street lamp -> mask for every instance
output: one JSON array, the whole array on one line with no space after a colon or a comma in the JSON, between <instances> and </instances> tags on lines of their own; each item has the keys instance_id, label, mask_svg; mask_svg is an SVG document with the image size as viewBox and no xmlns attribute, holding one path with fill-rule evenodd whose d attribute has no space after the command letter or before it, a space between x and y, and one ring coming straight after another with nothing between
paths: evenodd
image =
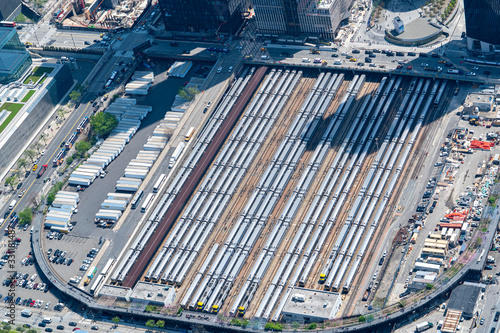
<instances>
[{"instance_id":1,"label":"street lamp","mask_svg":"<svg viewBox=\"0 0 500 333\"><path fill-rule=\"evenodd\" d=\"M76 45L72 35L71 33L70 35L73 42L74 47L76 50Z\"/></svg>"}]
</instances>

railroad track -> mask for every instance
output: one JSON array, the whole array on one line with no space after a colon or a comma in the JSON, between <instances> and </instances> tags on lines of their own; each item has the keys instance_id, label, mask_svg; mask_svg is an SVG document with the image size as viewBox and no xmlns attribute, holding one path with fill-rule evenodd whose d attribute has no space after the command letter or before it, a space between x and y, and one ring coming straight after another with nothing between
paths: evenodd
<instances>
[{"instance_id":1,"label":"railroad track","mask_svg":"<svg viewBox=\"0 0 500 333\"><path fill-rule=\"evenodd\" d=\"M361 266L360 272L357 277L353 282L351 289L347 298L347 302L343 313L343 317L351 315L353 310L353 304L356 299L358 299L359 287L365 283L361 283L360 279L366 279L368 269L371 265L374 253L379 253L373 249L377 248L380 242L380 230L385 230L387 222L387 218L382 218L382 225L377 228L377 233L373 236L372 245L366 255ZM394 119L396 113L404 97L403 91L406 92L409 86L409 82L407 80L401 90L402 93L397 95L391 106L387 119ZM379 138L383 138L386 136L391 124L391 121L386 121L378 136ZM372 147L372 154L377 148L378 147ZM378 209L380 203L378 203L375 209Z\"/></svg>"},{"instance_id":2,"label":"railroad track","mask_svg":"<svg viewBox=\"0 0 500 333\"><path fill-rule=\"evenodd\" d=\"M252 190L247 191L247 195L242 197L241 195L237 196L240 200L234 203L238 208L236 209L232 208L227 210L225 214L230 214L234 216L232 219L236 221L253 190L254 186L259 180L266 169L272 158L282 141L288 128L291 124L293 117L299 110L303 100L314 84L315 80L304 75L284 109L285 110L293 110L293 114L289 112L282 112L279 116L277 121L274 127L274 131L270 133L258 155L254 163L255 167L253 173L246 175L243 182L246 188L251 188ZM264 231L259 238L243 268L238 276L240 277L247 273L256 259L255 253L261 246L263 236L265 233ZM232 300L241 287L241 283L237 283L232 288L221 310L225 311ZM266 227L267 228L275 223L268 223ZM240 278L236 281L242 281ZM238 215L234 215L236 211Z\"/></svg>"},{"instance_id":3,"label":"railroad track","mask_svg":"<svg viewBox=\"0 0 500 333\"><path fill-rule=\"evenodd\" d=\"M312 269L305 287L315 289L320 289L323 287L318 283L319 275L318 271L323 267L325 258L328 258L330 250L342 225L341 221L344 221L347 216L348 209L346 205L346 209L341 214L333 226L329 236L323 249L319 254L315 264ZM363 87L360 94L361 98L357 99L355 105L349 112L350 118L345 120L340 134L336 139L333 145L334 147L341 144L348 132L352 122L351 120L359 110L363 104L364 100L376 90L380 82L368 81L367 77L367 81ZM347 199L347 201L350 205L352 193L357 193L359 188L356 184L350 192L351 193ZM325 174L332 163L334 159L334 154L326 164ZM321 185L322 177L318 177L318 187ZM364 175L362 170L361 175Z\"/></svg>"},{"instance_id":4,"label":"railroad track","mask_svg":"<svg viewBox=\"0 0 500 333\"><path fill-rule=\"evenodd\" d=\"M256 297L252 303L255 305L250 309L253 316L261 302L263 296L269 285L269 281L274 277L286 252L290 245L307 211L309 205L305 204L301 204L295 216L294 216L283 240L276 251L277 254L273 259L267 271L256 292ZM339 88L335 96L329 106L324 118L329 118L328 114L331 115L335 113L340 103L340 99L345 93L349 85L349 82L344 81ZM309 204L312 202L312 198L306 194L306 200Z\"/></svg>"},{"instance_id":5,"label":"railroad track","mask_svg":"<svg viewBox=\"0 0 500 333\"><path fill-rule=\"evenodd\" d=\"M231 216L230 213L239 213L246 200L246 198L251 191L245 182L245 177L238 188L236 193L228 204L226 209L217 223L215 229L210 236L193 265L186 276L185 281L192 281L192 280L205 260L211 248L216 244L222 245L225 238L237 219L233 218L238 215ZM182 297L177 297L176 300L181 300L189 287L189 284L185 283L179 288L178 294ZM256 91L258 91L269 75L269 72L261 81ZM255 161L259 161L260 155L255 157ZM237 124L239 123L241 119L239 119ZM245 109L245 111L248 107L248 104ZM255 98L255 94L252 98ZM232 133L234 129L230 132Z\"/></svg>"},{"instance_id":6,"label":"railroad track","mask_svg":"<svg viewBox=\"0 0 500 333\"><path fill-rule=\"evenodd\" d=\"M274 270L278 267L285 252L279 250L275 252L279 255L277 255L273 258L270 265L270 269L264 275L255 293L255 296L248 308L245 316L250 317L254 315L254 313L257 309L258 304L260 304L263 296L263 292L268 285L271 279L274 275ZM312 153L308 151L303 155L307 155L306 159L302 158L299 165L303 166L308 164L303 161L307 161ZM304 94L299 101L298 109L301 106L307 94ZM297 172L302 173L303 170L298 170L304 168L298 168L294 174L294 176L298 181ZM245 279L248 275L249 271L253 265L252 264L244 275ZM294 189L296 182L294 182L294 186L290 187L286 186L291 190ZM281 212L284 206L282 206L277 212ZM305 93L309 93L310 89L308 89ZM289 237L285 236L285 242ZM286 204L286 202L283 203ZM293 221L292 224L293 227Z\"/></svg>"},{"instance_id":7,"label":"railroad track","mask_svg":"<svg viewBox=\"0 0 500 333\"><path fill-rule=\"evenodd\" d=\"M323 258L328 257L331 252L333 248L335 240L338 238L338 235L344 223L336 223L336 231L333 235L329 244L325 248L326 254ZM397 107L401 101L397 99L388 110L387 119L392 119L397 111ZM382 127L379 131L379 137L384 137L390 126L390 122L385 122ZM342 214L338 220L341 221L345 221L348 213L347 208ZM372 161L372 156L374 148L372 148L369 157ZM402 101L402 96L401 99Z\"/></svg>"}]
</instances>

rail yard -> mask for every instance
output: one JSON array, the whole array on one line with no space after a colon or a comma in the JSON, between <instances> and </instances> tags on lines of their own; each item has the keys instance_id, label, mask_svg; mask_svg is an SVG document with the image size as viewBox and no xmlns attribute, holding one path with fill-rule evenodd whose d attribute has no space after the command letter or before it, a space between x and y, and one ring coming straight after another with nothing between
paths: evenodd
<instances>
[{"instance_id":1,"label":"rail yard","mask_svg":"<svg viewBox=\"0 0 500 333\"><path fill-rule=\"evenodd\" d=\"M397 204L397 190L413 172L416 149L425 126L438 115L453 85L449 82L423 78L342 72L260 67L244 67L202 129L198 130L189 145L190 152L182 159L156 205L127 248L112 274L110 283L131 288L139 281L173 285L177 288L175 302L187 309L278 321L295 287L346 294L341 312L349 313L360 284L368 284L366 277L373 274L371 266L390 223L391 207Z\"/></svg>"}]
</instances>

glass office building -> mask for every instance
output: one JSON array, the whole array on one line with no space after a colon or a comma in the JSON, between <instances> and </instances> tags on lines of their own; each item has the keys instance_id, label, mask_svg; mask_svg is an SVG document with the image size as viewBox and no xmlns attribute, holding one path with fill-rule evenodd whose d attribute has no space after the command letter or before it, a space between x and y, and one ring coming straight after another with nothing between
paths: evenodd
<instances>
[{"instance_id":1,"label":"glass office building","mask_svg":"<svg viewBox=\"0 0 500 333\"><path fill-rule=\"evenodd\" d=\"M18 80L30 66L32 62L29 52L27 52L25 47L20 40L16 28L0 28L0 83L3 84Z\"/></svg>"},{"instance_id":2,"label":"glass office building","mask_svg":"<svg viewBox=\"0 0 500 333\"><path fill-rule=\"evenodd\" d=\"M500 45L500 0L464 0L464 7L466 23L466 32L468 40L468 45L469 49L486 52L493 51L495 45Z\"/></svg>"},{"instance_id":3,"label":"glass office building","mask_svg":"<svg viewBox=\"0 0 500 333\"><path fill-rule=\"evenodd\" d=\"M243 12L248 10L250 3L248 0L159 0L159 4L161 9L166 30L189 32L214 32L235 33L243 22Z\"/></svg>"},{"instance_id":4,"label":"glass office building","mask_svg":"<svg viewBox=\"0 0 500 333\"><path fill-rule=\"evenodd\" d=\"M319 37L325 39L333 39L336 31L341 21L349 16L349 10L354 0L254 0L255 13L255 17L258 30L260 34L298 36L302 34Z\"/></svg>"}]
</instances>

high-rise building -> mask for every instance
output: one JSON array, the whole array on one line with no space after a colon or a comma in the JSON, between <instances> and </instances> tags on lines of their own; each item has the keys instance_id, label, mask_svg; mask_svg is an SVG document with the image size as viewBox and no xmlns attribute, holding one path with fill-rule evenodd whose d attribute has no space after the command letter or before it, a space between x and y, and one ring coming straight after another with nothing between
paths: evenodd
<instances>
[{"instance_id":1,"label":"high-rise building","mask_svg":"<svg viewBox=\"0 0 500 333\"><path fill-rule=\"evenodd\" d=\"M485 52L493 51L495 45L500 45L500 0L464 0L464 6L466 25L467 40L469 49Z\"/></svg>"},{"instance_id":2,"label":"high-rise building","mask_svg":"<svg viewBox=\"0 0 500 333\"><path fill-rule=\"evenodd\" d=\"M2 28L0 30L0 83L3 84L11 82L20 78L29 67L31 65L32 61L30 54L26 50L25 45L20 40L15 28Z\"/></svg>"},{"instance_id":3,"label":"high-rise building","mask_svg":"<svg viewBox=\"0 0 500 333\"><path fill-rule=\"evenodd\" d=\"M277 35L284 34L292 36L297 36L301 34L306 34L326 39L333 39L335 32L341 21L349 16L349 10L354 0L253 0L257 28L261 34L266 34Z\"/></svg>"},{"instance_id":4,"label":"high-rise building","mask_svg":"<svg viewBox=\"0 0 500 333\"><path fill-rule=\"evenodd\" d=\"M14 18L21 13L21 0L3 0L5 1L0 1L0 21L3 20L10 21L14 21Z\"/></svg>"},{"instance_id":5,"label":"high-rise building","mask_svg":"<svg viewBox=\"0 0 500 333\"><path fill-rule=\"evenodd\" d=\"M248 10L250 4L248 0L159 0L160 7L162 12L166 30L182 31L189 32L228 32L235 33L243 21L243 12Z\"/></svg>"}]
</instances>

